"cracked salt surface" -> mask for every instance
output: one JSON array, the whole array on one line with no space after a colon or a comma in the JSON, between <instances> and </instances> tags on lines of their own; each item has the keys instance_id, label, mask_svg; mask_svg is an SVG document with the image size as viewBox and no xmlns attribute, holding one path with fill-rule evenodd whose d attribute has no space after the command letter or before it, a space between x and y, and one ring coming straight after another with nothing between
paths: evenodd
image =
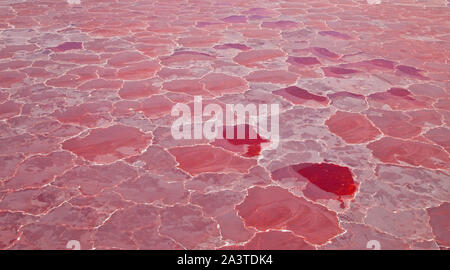
<instances>
[{"instance_id":1,"label":"cracked salt surface","mask_svg":"<svg viewBox=\"0 0 450 270\"><path fill-rule=\"evenodd\" d=\"M254 0L242 2L196 1L185 4L160 0L120 1L1 1L0 29L2 38L0 57L0 249L215 249L448 249L450 245L448 230L450 187L450 99L446 48L449 42L446 28L449 9L445 1L354 1L338 0L272 1ZM204 104L279 104L280 138L277 148L271 149L267 138L218 140L200 139L175 140L171 135L172 107L179 102L192 106L195 95L202 95Z\"/></svg>"}]
</instances>

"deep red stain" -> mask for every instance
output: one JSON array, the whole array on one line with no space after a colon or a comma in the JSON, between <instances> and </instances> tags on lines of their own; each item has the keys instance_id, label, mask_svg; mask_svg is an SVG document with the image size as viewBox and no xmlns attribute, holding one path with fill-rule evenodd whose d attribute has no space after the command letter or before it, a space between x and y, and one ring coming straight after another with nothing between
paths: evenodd
<instances>
[{"instance_id":1,"label":"deep red stain","mask_svg":"<svg viewBox=\"0 0 450 270\"><path fill-rule=\"evenodd\" d=\"M352 92L340 91L342 92L338 92L330 94L327 96L335 98L340 97L344 98L347 97L358 99L364 99L364 96L359 94L351 93Z\"/></svg>"},{"instance_id":2,"label":"deep red stain","mask_svg":"<svg viewBox=\"0 0 450 270\"><path fill-rule=\"evenodd\" d=\"M421 73L422 70L420 70L414 67L402 65L399 65L395 68L400 71L408 75L424 79L427 77L424 77Z\"/></svg>"},{"instance_id":3,"label":"deep red stain","mask_svg":"<svg viewBox=\"0 0 450 270\"><path fill-rule=\"evenodd\" d=\"M350 195L354 194L357 186L354 182L352 174L349 168L333 164L327 163L311 164L313 163L304 163L304 164L293 165L294 170L324 191L332 193L339 196Z\"/></svg>"},{"instance_id":4,"label":"deep red stain","mask_svg":"<svg viewBox=\"0 0 450 270\"><path fill-rule=\"evenodd\" d=\"M311 49L314 50L312 51L323 56L331 58L339 58L339 55L335 53L328 50L329 49L319 47L315 47Z\"/></svg>"},{"instance_id":5,"label":"deep red stain","mask_svg":"<svg viewBox=\"0 0 450 270\"><path fill-rule=\"evenodd\" d=\"M252 15L248 17L250 18L248 19L253 20L260 20L266 18L268 18L268 16L256 15Z\"/></svg>"},{"instance_id":6,"label":"deep red stain","mask_svg":"<svg viewBox=\"0 0 450 270\"><path fill-rule=\"evenodd\" d=\"M320 31L319 34L325 36L330 36L341 39L351 39L352 37L346 34L335 31Z\"/></svg>"},{"instance_id":7,"label":"deep red stain","mask_svg":"<svg viewBox=\"0 0 450 270\"><path fill-rule=\"evenodd\" d=\"M196 25L196 27L202 28L203 27L214 25L218 25L220 23L212 22L197 22Z\"/></svg>"},{"instance_id":8,"label":"deep red stain","mask_svg":"<svg viewBox=\"0 0 450 270\"><path fill-rule=\"evenodd\" d=\"M232 15L234 16L230 16L223 19L221 20L223 21L231 23L246 23L247 21L246 17L244 16Z\"/></svg>"},{"instance_id":9,"label":"deep red stain","mask_svg":"<svg viewBox=\"0 0 450 270\"><path fill-rule=\"evenodd\" d=\"M291 86L291 87L284 88L286 92L296 97L308 100L314 100L318 102L327 102L327 98L322 96L320 96L310 93L306 90L295 86Z\"/></svg>"},{"instance_id":10,"label":"deep red stain","mask_svg":"<svg viewBox=\"0 0 450 270\"><path fill-rule=\"evenodd\" d=\"M402 98L406 100L410 100L413 101L416 99L412 97L411 96L411 92L405 89L401 88L392 88L387 91L387 92L392 95L395 96Z\"/></svg>"},{"instance_id":11,"label":"deep red stain","mask_svg":"<svg viewBox=\"0 0 450 270\"><path fill-rule=\"evenodd\" d=\"M311 65L322 64L316 59L318 58L312 57L288 57L287 62L293 64L307 65Z\"/></svg>"},{"instance_id":12,"label":"deep red stain","mask_svg":"<svg viewBox=\"0 0 450 270\"><path fill-rule=\"evenodd\" d=\"M229 48L241 50L247 51L245 50L250 50L251 48L243 44L235 43L225 43L227 44L219 45L214 46L215 49L229 49Z\"/></svg>"},{"instance_id":13,"label":"deep red stain","mask_svg":"<svg viewBox=\"0 0 450 270\"><path fill-rule=\"evenodd\" d=\"M356 70L344 68L336 67L330 67L328 68L332 73L339 74L351 74L359 72Z\"/></svg>"},{"instance_id":14,"label":"deep red stain","mask_svg":"<svg viewBox=\"0 0 450 270\"><path fill-rule=\"evenodd\" d=\"M407 96L411 94L412 93L407 90L402 88L391 88L391 89L386 92L388 92L393 95L402 97L403 96Z\"/></svg>"},{"instance_id":15,"label":"deep red stain","mask_svg":"<svg viewBox=\"0 0 450 270\"><path fill-rule=\"evenodd\" d=\"M52 50L57 51L64 51L78 49L82 49L82 43L80 42L66 42L61 44L56 47L52 48Z\"/></svg>"},{"instance_id":16,"label":"deep red stain","mask_svg":"<svg viewBox=\"0 0 450 270\"><path fill-rule=\"evenodd\" d=\"M232 137L231 135L228 136L232 138L228 138L227 133L227 129L225 126L223 132L223 137L230 143L234 145L248 145L247 151L244 156L250 157L259 156L261 149L261 143L271 142L268 140L263 138L252 128L247 124L244 125L234 125L234 132ZM238 128L245 129L245 134L244 138L238 138Z\"/></svg>"}]
</instances>

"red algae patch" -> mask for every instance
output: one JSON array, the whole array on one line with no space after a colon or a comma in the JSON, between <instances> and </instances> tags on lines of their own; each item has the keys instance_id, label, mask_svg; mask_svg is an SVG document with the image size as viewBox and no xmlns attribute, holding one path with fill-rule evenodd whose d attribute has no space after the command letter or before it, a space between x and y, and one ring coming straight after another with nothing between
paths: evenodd
<instances>
[{"instance_id":1,"label":"red algae patch","mask_svg":"<svg viewBox=\"0 0 450 270\"><path fill-rule=\"evenodd\" d=\"M72 163L74 156L67 152L63 151L64 152L54 152L47 155L39 155L33 156L23 162L19 167L13 178L6 182L5 186L9 189L17 189L24 188L41 187L53 180L53 177L62 173L74 165Z\"/></svg>"},{"instance_id":2,"label":"red algae patch","mask_svg":"<svg viewBox=\"0 0 450 270\"><path fill-rule=\"evenodd\" d=\"M122 87L119 91L119 94L122 99L136 99L146 97L148 97L159 92L160 87L155 86L153 82L154 81L149 80L147 81L125 81Z\"/></svg>"},{"instance_id":3,"label":"red algae patch","mask_svg":"<svg viewBox=\"0 0 450 270\"><path fill-rule=\"evenodd\" d=\"M339 67L322 67L324 74L327 78L328 77L345 78L351 76L351 75L359 73L360 71L354 69Z\"/></svg>"},{"instance_id":4,"label":"red algae patch","mask_svg":"<svg viewBox=\"0 0 450 270\"><path fill-rule=\"evenodd\" d=\"M347 40L352 39L352 37L344 33L339 32L335 31L321 31L320 30L319 35L325 36L329 36L333 38Z\"/></svg>"},{"instance_id":5,"label":"red algae patch","mask_svg":"<svg viewBox=\"0 0 450 270\"><path fill-rule=\"evenodd\" d=\"M52 185L70 190L73 189L78 189L83 195L90 196L101 193L103 189L108 189L118 185L123 181L127 182L137 178L137 173L132 166L127 165L121 161L105 165L89 165L78 166L67 171L56 178Z\"/></svg>"},{"instance_id":6,"label":"red algae patch","mask_svg":"<svg viewBox=\"0 0 450 270\"><path fill-rule=\"evenodd\" d=\"M282 70L259 70L251 73L245 77L247 81L252 82L270 83L289 84L295 83L297 80L297 75L294 73Z\"/></svg>"},{"instance_id":7,"label":"red algae patch","mask_svg":"<svg viewBox=\"0 0 450 270\"><path fill-rule=\"evenodd\" d=\"M343 139L348 143L362 143L370 141L378 137L381 133L366 117L361 114L338 111L328 119L325 123L328 127L331 132L337 135Z\"/></svg>"},{"instance_id":8,"label":"red algae patch","mask_svg":"<svg viewBox=\"0 0 450 270\"><path fill-rule=\"evenodd\" d=\"M140 203L150 203L159 200L167 204L173 204L184 200L187 198L188 192L184 190L182 182L171 182L164 180L159 177L155 177L151 175L145 175L133 180L121 183L115 190L122 195L125 199Z\"/></svg>"},{"instance_id":9,"label":"red algae patch","mask_svg":"<svg viewBox=\"0 0 450 270\"><path fill-rule=\"evenodd\" d=\"M449 249L450 103L448 52L450 36L443 22L448 21L449 1L377 0L193 1L123 0L0 1L0 249L66 249L69 240L78 241L83 249L231 249L239 250L370 249L371 240L377 240L383 249Z\"/></svg>"},{"instance_id":10,"label":"red algae patch","mask_svg":"<svg viewBox=\"0 0 450 270\"><path fill-rule=\"evenodd\" d=\"M339 196L352 195L354 194L357 188L356 184L354 182L352 174L349 168L333 164L327 163L314 164L308 163L293 165L294 170L307 179L312 183L327 192L329 192Z\"/></svg>"},{"instance_id":11,"label":"red algae patch","mask_svg":"<svg viewBox=\"0 0 450 270\"><path fill-rule=\"evenodd\" d=\"M294 104L297 104L315 107L319 106L319 107L328 105L328 98L323 96L313 94L304 89L294 86L289 87L285 88L272 92L273 94L281 96Z\"/></svg>"},{"instance_id":12,"label":"red algae patch","mask_svg":"<svg viewBox=\"0 0 450 270\"><path fill-rule=\"evenodd\" d=\"M450 215L450 203L445 202L440 205L441 206L429 208L428 207L427 212L430 217L430 224L433 230L433 234L435 235L437 243L441 246L450 246L450 229L448 220Z\"/></svg>"},{"instance_id":13,"label":"red algae patch","mask_svg":"<svg viewBox=\"0 0 450 270\"><path fill-rule=\"evenodd\" d=\"M0 72L0 87L9 88L13 86L14 84L23 82L23 81L26 77L26 75L24 73L15 71L4 71Z\"/></svg>"},{"instance_id":14,"label":"red algae patch","mask_svg":"<svg viewBox=\"0 0 450 270\"><path fill-rule=\"evenodd\" d=\"M388 91L369 95L368 98L369 104L375 108L382 108L388 106L394 110L413 110L415 109L431 107L431 102L424 100L420 100L413 96L411 92L405 89L401 88L392 88L388 90Z\"/></svg>"},{"instance_id":15,"label":"red algae patch","mask_svg":"<svg viewBox=\"0 0 450 270\"><path fill-rule=\"evenodd\" d=\"M367 60L366 63L368 63L376 67L384 69L390 69L390 70L394 69L395 62L389 60L383 59L374 59L370 60Z\"/></svg>"},{"instance_id":16,"label":"red algae patch","mask_svg":"<svg viewBox=\"0 0 450 270\"><path fill-rule=\"evenodd\" d=\"M214 46L214 49L221 50L231 49L235 49L243 51L247 51L251 49L251 47L246 46L248 45L237 43L225 43L227 44L218 45Z\"/></svg>"},{"instance_id":17,"label":"red algae patch","mask_svg":"<svg viewBox=\"0 0 450 270\"><path fill-rule=\"evenodd\" d=\"M296 28L298 25L299 24L293 21L276 21L274 22L263 22L261 25L262 28L266 28L277 29L286 30L292 28Z\"/></svg>"},{"instance_id":18,"label":"red algae patch","mask_svg":"<svg viewBox=\"0 0 450 270\"><path fill-rule=\"evenodd\" d=\"M76 192L72 191L68 191L57 188L51 185L46 186L38 189L24 189L19 191L7 193L0 203L0 209L7 209L15 211L19 211L29 213L36 215L47 211L51 208L55 207L67 200Z\"/></svg>"},{"instance_id":19,"label":"red algae patch","mask_svg":"<svg viewBox=\"0 0 450 270\"><path fill-rule=\"evenodd\" d=\"M204 84L206 89L210 92L216 95L220 95L228 93L241 93L247 91L247 85L246 81L239 77L227 75L227 74L214 73L210 73L201 79L200 82Z\"/></svg>"},{"instance_id":20,"label":"red algae patch","mask_svg":"<svg viewBox=\"0 0 450 270\"><path fill-rule=\"evenodd\" d=\"M424 136L435 143L443 147L446 151L450 153L450 129L441 127L438 128L429 130Z\"/></svg>"},{"instance_id":21,"label":"red algae patch","mask_svg":"<svg viewBox=\"0 0 450 270\"><path fill-rule=\"evenodd\" d=\"M174 52L172 55L168 56L161 57L161 64L167 66L175 65L180 64L186 64L187 62L194 61L211 61L215 59L215 57L209 54L192 51L177 51L179 52Z\"/></svg>"},{"instance_id":22,"label":"red algae patch","mask_svg":"<svg viewBox=\"0 0 450 270\"><path fill-rule=\"evenodd\" d=\"M178 243L180 243L185 247L189 249L199 248L199 245L203 245L204 248L211 249L212 242L220 234L216 224L212 219L204 217L200 208L192 205L174 205L176 206L163 208L160 213L161 219L161 225L159 230L161 234L166 235L173 239Z\"/></svg>"},{"instance_id":23,"label":"red algae patch","mask_svg":"<svg viewBox=\"0 0 450 270\"><path fill-rule=\"evenodd\" d=\"M82 42L65 42L55 47L54 47L50 49L56 52L61 52L71 50L82 49Z\"/></svg>"},{"instance_id":24,"label":"red algae patch","mask_svg":"<svg viewBox=\"0 0 450 270\"><path fill-rule=\"evenodd\" d=\"M264 139L257 133L252 129L250 127L247 123L244 128L245 128L245 138L241 139L237 139L238 129L239 126L234 126L234 138L228 138L227 129L225 128L223 132L223 137L229 142L234 145L248 145L247 151L245 154L245 156L251 157L259 155L261 150L261 144L264 143L269 142L269 140ZM256 133L257 134L252 134L252 133Z\"/></svg>"},{"instance_id":25,"label":"red algae patch","mask_svg":"<svg viewBox=\"0 0 450 270\"><path fill-rule=\"evenodd\" d=\"M138 80L150 78L160 69L160 64L156 61L141 61L143 62L133 63L132 65L119 69L118 73L117 74L117 78L125 80Z\"/></svg>"},{"instance_id":26,"label":"red algae patch","mask_svg":"<svg viewBox=\"0 0 450 270\"><path fill-rule=\"evenodd\" d=\"M315 201L321 199L332 199L341 202L340 208L344 208L345 206L343 199L351 197L355 194L358 184L354 182L352 173L349 168L329 163L302 163L293 165L274 170L271 174L273 180L282 182L290 179L295 181L295 185L300 187L304 185L303 183L307 182L306 186L302 190L304 195L308 198Z\"/></svg>"},{"instance_id":27,"label":"red algae patch","mask_svg":"<svg viewBox=\"0 0 450 270\"><path fill-rule=\"evenodd\" d=\"M422 70L420 70L414 67L403 65L398 65L396 68L397 71L401 74L402 74L419 79L423 80L427 80L428 78L422 75Z\"/></svg>"},{"instance_id":28,"label":"red algae patch","mask_svg":"<svg viewBox=\"0 0 450 270\"><path fill-rule=\"evenodd\" d=\"M137 128L120 125L115 125L110 127L93 129L86 137L70 139L62 143L62 148L70 151L90 161L101 163L110 163L120 159L140 154L148 145L152 138L152 136L142 132Z\"/></svg>"},{"instance_id":29,"label":"red algae patch","mask_svg":"<svg viewBox=\"0 0 450 270\"><path fill-rule=\"evenodd\" d=\"M220 39L217 35L215 36L191 36L183 38L178 39L177 42L183 46L186 47L192 47L190 48L197 47L210 47L220 41Z\"/></svg>"},{"instance_id":30,"label":"red algae patch","mask_svg":"<svg viewBox=\"0 0 450 270\"><path fill-rule=\"evenodd\" d=\"M389 137L385 137L377 141L371 143L367 146L372 152L375 157L385 163L393 163L397 164L404 162L414 166L421 166L433 169L450 169L450 159L448 153L441 148L430 144L412 141L396 139Z\"/></svg>"},{"instance_id":31,"label":"red algae patch","mask_svg":"<svg viewBox=\"0 0 450 270\"><path fill-rule=\"evenodd\" d=\"M12 101L8 101L0 105L0 120L15 116L19 114L20 114L20 112L22 105L14 102Z\"/></svg>"},{"instance_id":32,"label":"red algae patch","mask_svg":"<svg viewBox=\"0 0 450 270\"><path fill-rule=\"evenodd\" d=\"M102 60L99 56L95 54L91 54L75 53L68 52L66 53L58 53L51 55L51 60L59 62L64 62L80 64L98 64L102 62Z\"/></svg>"},{"instance_id":33,"label":"red algae patch","mask_svg":"<svg viewBox=\"0 0 450 270\"><path fill-rule=\"evenodd\" d=\"M246 226L253 227L259 230L290 230L295 234L302 237L310 243L315 244L323 244L333 237L344 231L339 227L337 218L335 213L320 205L309 202L302 198L295 196L288 191L279 187L275 187L271 186L266 188L254 187L248 190L248 194L242 203L236 206L238 213L244 220Z\"/></svg>"},{"instance_id":34,"label":"red algae patch","mask_svg":"<svg viewBox=\"0 0 450 270\"><path fill-rule=\"evenodd\" d=\"M267 232L260 232L256 234L249 242L242 246L228 246L222 249L229 250L315 250L314 246L308 243L302 238L297 236L291 232L275 231L269 231Z\"/></svg>"},{"instance_id":35,"label":"red algae patch","mask_svg":"<svg viewBox=\"0 0 450 270\"><path fill-rule=\"evenodd\" d=\"M232 59L237 63L245 66L252 67L259 66L258 62L261 62L280 57L282 57L286 54L283 51L279 50L267 49L263 49L265 50L254 50L241 52L235 57Z\"/></svg>"},{"instance_id":36,"label":"red algae patch","mask_svg":"<svg viewBox=\"0 0 450 270\"><path fill-rule=\"evenodd\" d=\"M297 57L289 56L286 62L297 66L304 66L319 65L321 64L317 58L313 57Z\"/></svg>"},{"instance_id":37,"label":"red algae patch","mask_svg":"<svg viewBox=\"0 0 450 270\"><path fill-rule=\"evenodd\" d=\"M269 40L279 38L280 36L280 34L278 30L266 29L245 29L247 30L242 30L240 31L244 37L249 38L261 39L265 39Z\"/></svg>"},{"instance_id":38,"label":"red algae patch","mask_svg":"<svg viewBox=\"0 0 450 270\"><path fill-rule=\"evenodd\" d=\"M0 103L4 103L9 97L9 93L1 91L0 92Z\"/></svg>"},{"instance_id":39,"label":"red algae patch","mask_svg":"<svg viewBox=\"0 0 450 270\"><path fill-rule=\"evenodd\" d=\"M153 95L151 97L137 101L120 101L114 104L114 108L113 113L116 116L124 116L131 115L135 113L141 112L147 117L151 119L156 119L170 114L172 108L174 104L168 98L163 95Z\"/></svg>"},{"instance_id":40,"label":"red algae patch","mask_svg":"<svg viewBox=\"0 0 450 270\"><path fill-rule=\"evenodd\" d=\"M146 57L141 54L137 52L122 52L115 55L108 60L108 64L111 66L116 67L124 67L129 65L132 63L138 62L145 59Z\"/></svg>"},{"instance_id":41,"label":"red algae patch","mask_svg":"<svg viewBox=\"0 0 450 270\"><path fill-rule=\"evenodd\" d=\"M411 138L420 134L422 129L421 127L416 125L415 121L411 120L409 116L408 116L402 112L398 111L371 110L370 110L366 111L367 116L375 125L380 130L385 134L393 137L404 138Z\"/></svg>"},{"instance_id":42,"label":"red algae patch","mask_svg":"<svg viewBox=\"0 0 450 270\"><path fill-rule=\"evenodd\" d=\"M229 23L246 23L247 21L246 17L245 16L233 15L222 19L222 21Z\"/></svg>"},{"instance_id":43,"label":"red algae patch","mask_svg":"<svg viewBox=\"0 0 450 270\"><path fill-rule=\"evenodd\" d=\"M142 101L140 106L138 110L139 111L143 112L145 116L151 119L155 119L169 114L174 104L167 98L165 96L161 95L155 95L151 97Z\"/></svg>"},{"instance_id":44,"label":"red algae patch","mask_svg":"<svg viewBox=\"0 0 450 270\"><path fill-rule=\"evenodd\" d=\"M47 84L45 85L56 87L76 87L85 81L85 80L80 79L80 77L75 75L63 75L61 76L56 78L50 79L45 82Z\"/></svg>"},{"instance_id":45,"label":"red algae patch","mask_svg":"<svg viewBox=\"0 0 450 270\"><path fill-rule=\"evenodd\" d=\"M163 89L172 92L179 93L183 93L193 95L209 95L205 89L204 90L204 85L197 79L187 80L189 79L184 79L180 80L175 80L167 82L163 84Z\"/></svg>"},{"instance_id":46,"label":"red algae patch","mask_svg":"<svg viewBox=\"0 0 450 270\"><path fill-rule=\"evenodd\" d=\"M373 73L388 72L392 72L396 63L392 61L383 59L374 59L370 60L366 60L357 62L343 64L340 66L347 68L354 68L363 71Z\"/></svg>"},{"instance_id":47,"label":"red algae patch","mask_svg":"<svg viewBox=\"0 0 450 270\"><path fill-rule=\"evenodd\" d=\"M338 59L340 56L337 54L325 48L317 47L313 47L312 49L311 47L311 52L315 55L319 57L334 59Z\"/></svg>"},{"instance_id":48,"label":"red algae patch","mask_svg":"<svg viewBox=\"0 0 450 270\"><path fill-rule=\"evenodd\" d=\"M358 112L362 111L367 108L367 104L364 96L362 95L344 91L340 91L342 92L338 92L327 95L330 99L332 105L342 110L354 112Z\"/></svg>"},{"instance_id":49,"label":"red algae patch","mask_svg":"<svg viewBox=\"0 0 450 270\"><path fill-rule=\"evenodd\" d=\"M206 172L230 172L247 173L250 168L256 166L256 160L243 158L239 157L228 151L208 145L198 145L194 146L178 147L169 149L170 153L175 156L176 160L179 164L178 167L192 175L195 175Z\"/></svg>"},{"instance_id":50,"label":"red algae patch","mask_svg":"<svg viewBox=\"0 0 450 270\"><path fill-rule=\"evenodd\" d=\"M104 101L102 102L84 103L76 106L68 107L63 111L57 111L52 114L57 120L63 123L72 123L85 126L93 127L103 119L105 114L111 109L111 105L107 102Z\"/></svg>"},{"instance_id":51,"label":"red algae patch","mask_svg":"<svg viewBox=\"0 0 450 270\"><path fill-rule=\"evenodd\" d=\"M259 156L262 149L261 144L271 142L263 138L256 132L254 128L247 124L243 125L236 125L233 127L234 131L234 136L230 138L228 138L227 133L227 127L223 127L223 139L219 139L213 142L213 145L221 147L230 151L241 153L244 157L255 157ZM243 139L238 139L237 136L238 128L243 128L245 131L245 135ZM245 149L241 149L243 145Z\"/></svg>"}]
</instances>

